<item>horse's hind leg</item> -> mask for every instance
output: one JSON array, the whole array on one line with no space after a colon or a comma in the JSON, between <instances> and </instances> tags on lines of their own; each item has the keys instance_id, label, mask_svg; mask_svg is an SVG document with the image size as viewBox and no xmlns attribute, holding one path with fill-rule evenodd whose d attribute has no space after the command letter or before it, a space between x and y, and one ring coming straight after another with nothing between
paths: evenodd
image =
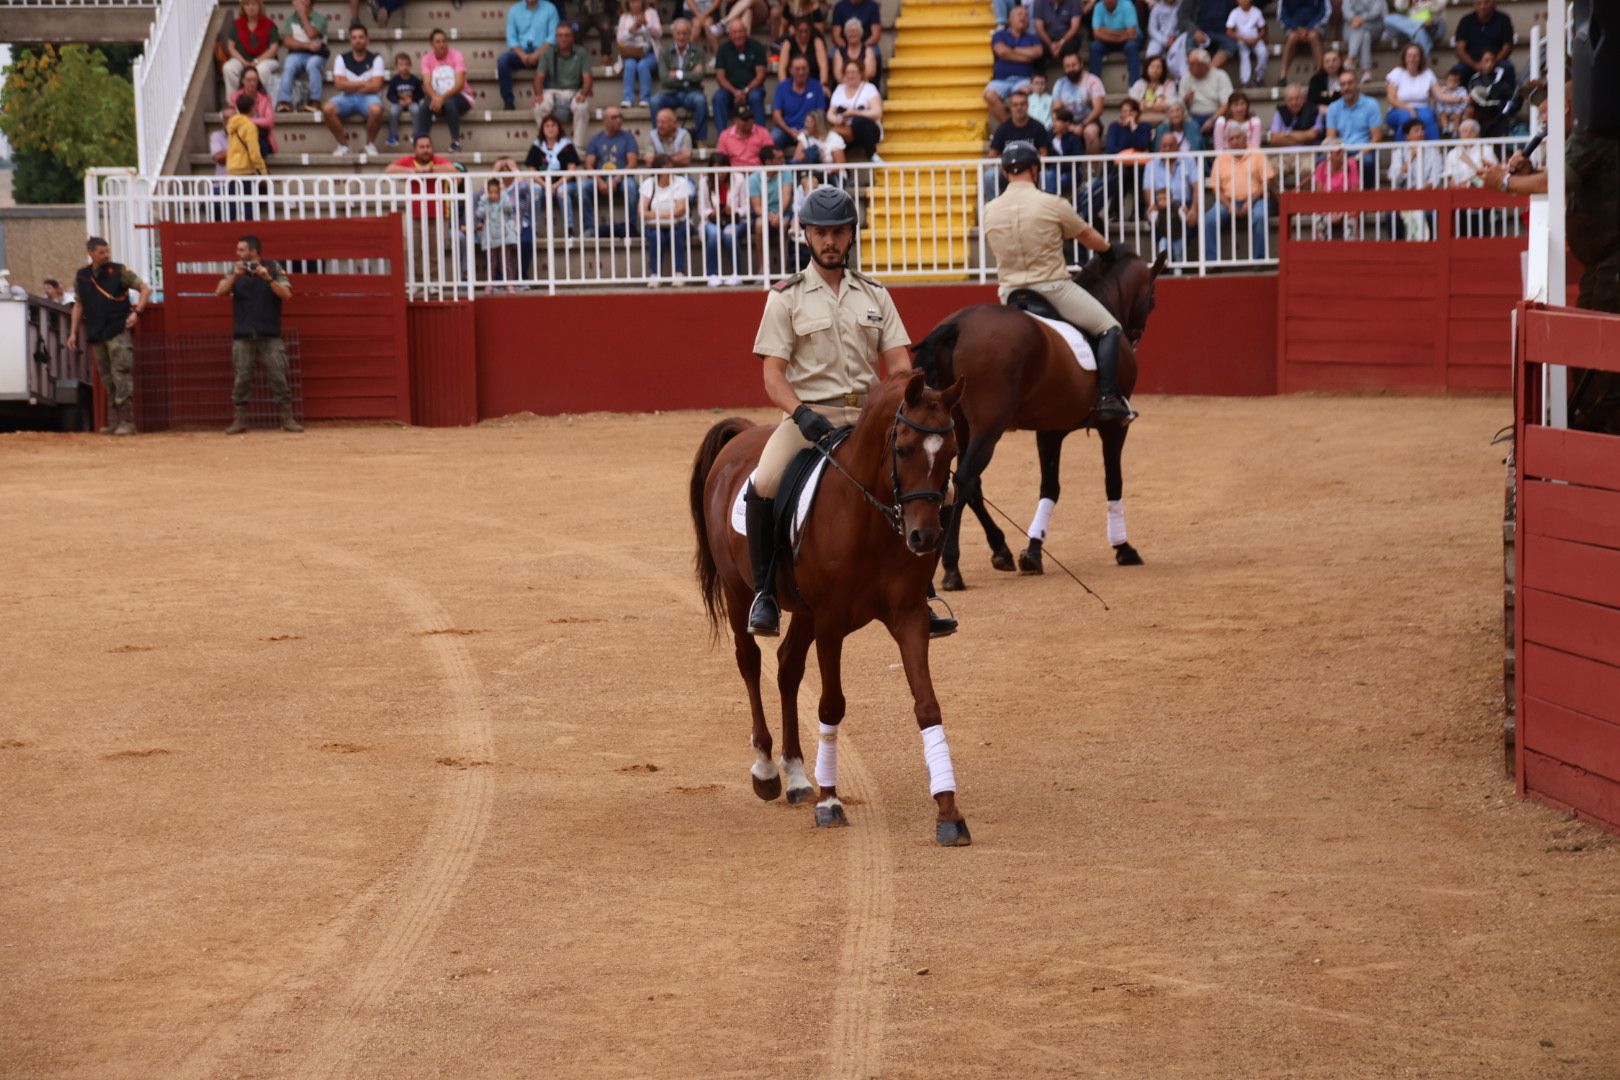
<instances>
[{"instance_id":1,"label":"horse's hind leg","mask_svg":"<svg viewBox=\"0 0 1620 1080\"><path fill-rule=\"evenodd\" d=\"M1005 534L987 510L981 484L977 489L969 504L986 535L987 541L991 549L991 565L994 570L1012 572L1015 567L1013 554L1007 546Z\"/></svg>"},{"instance_id":2,"label":"horse's hind leg","mask_svg":"<svg viewBox=\"0 0 1620 1080\"><path fill-rule=\"evenodd\" d=\"M1048 525L1060 495L1060 467L1062 443L1067 433L1062 431L1037 432L1036 439L1041 476L1040 497L1034 518L1028 532L1029 542L1025 551L1018 556L1018 570L1024 574L1043 574L1042 549Z\"/></svg>"},{"instance_id":3,"label":"horse's hind leg","mask_svg":"<svg viewBox=\"0 0 1620 1080\"><path fill-rule=\"evenodd\" d=\"M981 496L980 479L990 460L1003 429L997 425L971 437L959 458L956 480L958 505L965 502L972 507ZM951 526L947 533L941 560L945 570L940 587L947 591L959 591L966 588L959 569L960 555L960 535L962 515L958 512L952 514ZM1005 550L1005 537L996 529L1001 549ZM981 517L990 529L994 524Z\"/></svg>"},{"instance_id":4,"label":"horse's hind leg","mask_svg":"<svg viewBox=\"0 0 1620 1080\"><path fill-rule=\"evenodd\" d=\"M748 603L752 597L731 595L727 599L727 608L733 632L736 660L747 689L752 720L751 746L754 750L755 760L751 770L752 785L756 796L767 801L776 799L781 794L781 781L777 765L772 761L772 739L766 724L760 683L761 671L761 653L755 638L748 633L746 624Z\"/></svg>"},{"instance_id":5,"label":"horse's hind leg","mask_svg":"<svg viewBox=\"0 0 1620 1080\"><path fill-rule=\"evenodd\" d=\"M808 650L814 639L814 623L810 614L798 613L792 616L785 636L778 648L778 686L781 697L783 742L779 767L787 777L787 801L792 805L810 800L813 791L806 776L800 740L798 706L798 693L804 672Z\"/></svg>"},{"instance_id":6,"label":"horse's hind leg","mask_svg":"<svg viewBox=\"0 0 1620 1080\"><path fill-rule=\"evenodd\" d=\"M1122 566L1142 565L1143 559L1127 538L1123 501L1122 450L1129 428L1117 422L1106 422L1097 427L1102 444L1105 473L1105 494L1108 501L1108 539L1114 550L1117 563Z\"/></svg>"}]
</instances>

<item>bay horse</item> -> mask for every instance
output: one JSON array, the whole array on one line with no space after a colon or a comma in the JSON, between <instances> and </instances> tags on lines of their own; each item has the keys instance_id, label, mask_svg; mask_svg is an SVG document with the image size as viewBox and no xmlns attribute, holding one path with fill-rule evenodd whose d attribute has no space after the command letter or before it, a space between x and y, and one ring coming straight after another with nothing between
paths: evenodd
<instances>
[{"instance_id":1,"label":"bay horse","mask_svg":"<svg viewBox=\"0 0 1620 1080\"><path fill-rule=\"evenodd\" d=\"M916 363L933 387L964 378L968 386L956 410L957 440L961 449L956 478L959 502L971 508L986 533L995 570L1012 571L1016 566L1003 531L991 517L983 500L981 477L1002 434L1013 429L1035 430L1041 474L1040 499L1027 547L1018 557L1016 567L1026 575L1043 573L1042 546L1048 521L1059 497L1061 446L1069 431L1094 426L1102 442L1109 539L1119 565L1141 565L1141 556L1127 539L1124 522L1121 459L1128 426L1118 421L1094 423L1088 419L1097 397L1097 373L1082 369L1059 334L1016 308L987 303L968 307L948 317L914 347ZM1074 279L1108 308L1124 329L1117 372L1120 389L1128 398L1139 375L1135 351L1156 302L1154 282L1167 262L1163 253L1150 265L1127 249L1109 265L1093 257ZM953 591L965 588L959 565L961 512L951 513L944 544L942 589Z\"/></svg>"},{"instance_id":2,"label":"bay horse","mask_svg":"<svg viewBox=\"0 0 1620 1080\"><path fill-rule=\"evenodd\" d=\"M942 392L926 388L922 371L895 373L874 389L851 435L831 452L814 507L798 539L797 555L777 572L778 601L792 617L777 650L782 717L782 756L774 762L761 691L761 651L746 625L754 589L746 538L731 527L732 508L774 428L734 417L717 422L705 435L694 459L690 483L690 509L696 537L696 573L713 634L718 637L722 617L729 623L752 714L753 790L764 801L779 797L786 772L788 803L802 803L812 798L799 737L798 691L811 643L815 644L821 676L820 735L814 774L821 793L814 813L817 826L845 825L848 819L837 792L837 734L846 709L841 680L841 650L845 637L874 620L882 622L898 645L913 700L937 812L936 841L945 846L964 846L972 840L956 801L954 774L929 670L929 614L925 596L937 565L943 507L955 448L953 413L964 391L960 380ZM779 560L792 548L782 543Z\"/></svg>"}]
</instances>

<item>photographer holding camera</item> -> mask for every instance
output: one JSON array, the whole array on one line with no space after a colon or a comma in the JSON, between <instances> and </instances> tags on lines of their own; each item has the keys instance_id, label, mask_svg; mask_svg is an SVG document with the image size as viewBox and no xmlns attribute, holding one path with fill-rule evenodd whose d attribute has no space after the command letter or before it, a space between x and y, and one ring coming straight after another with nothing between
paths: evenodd
<instances>
[{"instance_id":1,"label":"photographer holding camera","mask_svg":"<svg viewBox=\"0 0 1620 1080\"><path fill-rule=\"evenodd\" d=\"M248 430L248 405L251 393L254 361L263 365L279 408L281 430L295 433L304 430L295 417L287 375L287 359L281 335L281 303L293 293L287 275L277 263L261 259L261 243L255 235L243 235L236 244L236 263L215 289L218 296L232 296L234 332L232 356L235 379L233 390L234 417L225 434L242 434Z\"/></svg>"}]
</instances>

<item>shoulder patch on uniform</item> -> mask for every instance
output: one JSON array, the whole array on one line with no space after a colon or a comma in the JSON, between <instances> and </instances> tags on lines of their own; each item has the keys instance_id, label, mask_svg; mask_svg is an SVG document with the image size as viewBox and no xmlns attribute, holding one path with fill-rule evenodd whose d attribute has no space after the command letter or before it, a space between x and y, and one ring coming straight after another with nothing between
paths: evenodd
<instances>
[{"instance_id":1,"label":"shoulder patch on uniform","mask_svg":"<svg viewBox=\"0 0 1620 1080\"><path fill-rule=\"evenodd\" d=\"M774 291L784 291L788 288L799 283L803 277L802 271L786 278L778 282L772 286Z\"/></svg>"},{"instance_id":2,"label":"shoulder patch on uniform","mask_svg":"<svg viewBox=\"0 0 1620 1080\"><path fill-rule=\"evenodd\" d=\"M876 288L881 289L887 289L884 285L875 279L860 272L846 267L845 272L851 276Z\"/></svg>"}]
</instances>

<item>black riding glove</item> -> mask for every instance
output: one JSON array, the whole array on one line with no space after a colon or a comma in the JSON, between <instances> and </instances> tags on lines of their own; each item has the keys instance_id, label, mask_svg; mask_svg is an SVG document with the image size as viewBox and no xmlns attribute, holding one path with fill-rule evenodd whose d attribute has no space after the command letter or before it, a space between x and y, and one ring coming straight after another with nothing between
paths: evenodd
<instances>
[{"instance_id":1,"label":"black riding glove","mask_svg":"<svg viewBox=\"0 0 1620 1080\"><path fill-rule=\"evenodd\" d=\"M817 445L833 433L835 428L831 421L815 411L808 405L800 404L792 414L792 418L807 441Z\"/></svg>"},{"instance_id":2,"label":"black riding glove","mask_svg":"<svg viewBox=\"0 0 1620 1080\"><path fill-rule=\"evenodd\" d=\"M1105 267L1111 267L1116 261L1122 249L1119 244L1111 244L1107 249L1096 253L1101 263Z\"/></svg>"}]
</instances>

